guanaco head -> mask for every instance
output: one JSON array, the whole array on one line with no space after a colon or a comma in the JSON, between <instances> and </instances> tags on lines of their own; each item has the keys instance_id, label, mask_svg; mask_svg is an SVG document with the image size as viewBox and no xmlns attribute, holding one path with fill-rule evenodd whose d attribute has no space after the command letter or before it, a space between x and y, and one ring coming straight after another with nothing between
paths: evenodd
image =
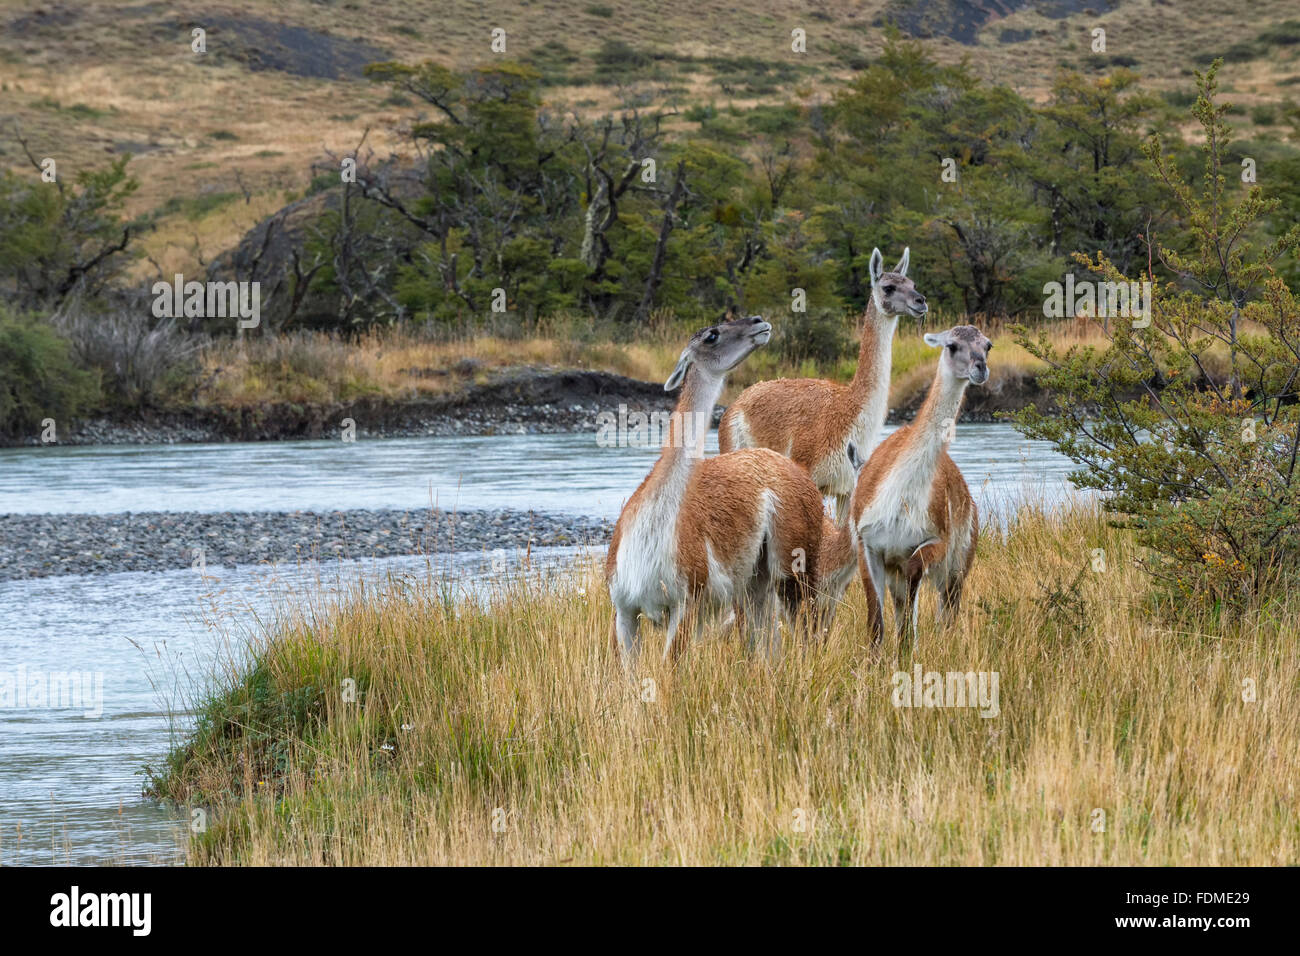
<instances>
[{"instance_id":1,"label":"guanaco head","mask_svg":"<svg viewBox=\"0 0 1300 956\"><path fill-rule=\"evenodd\" d=\"M878 313L883 316L908 315L919 318L927 313L928 307L925 297L917 291L912 281L907 275L910 258L910 247L906 247L894 271L888 272L883 271L883 256L878 248L873 249L870 261L870 272L873 299Z\"/></svg>"},{"instance_id":2,"label":"guanaco head","mask_svg":"<svg viewBox=\"0 0 1300 956\"><path fill-rule=\"evenodd\" d=\"M705 328L694 334L682 353L676 366L664 386L667 392L680 386L685 379L688 369L694 364L700 371L713 376L721 376L732 369L757 348L770 340L772 326L759 316L749 316Z\"/></svg>"},{"instance_id":3,"label":"guanaco head","mask_svg":"<svg viewBox=\"0 0 1300 956\"><path fill-rule=\"evenodd\" d=\"M989 376L987 358L993 343L979 330L971 325L956 326L944 332L924 334L924 341L929 345L943 348L940 360L940 368L956 379L967 379L973 384L980 385L986 382Z\"/></svg>"}]
</instances>

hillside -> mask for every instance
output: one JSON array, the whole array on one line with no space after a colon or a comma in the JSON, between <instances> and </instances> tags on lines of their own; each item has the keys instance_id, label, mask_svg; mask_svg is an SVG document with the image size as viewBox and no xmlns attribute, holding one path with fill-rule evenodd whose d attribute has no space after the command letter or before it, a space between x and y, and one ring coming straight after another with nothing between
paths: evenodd
<instances>
[{"instance_id":1,"label":"hillside","mask_svg":"<svg viewBox=\"0 0 1300 956\"><path fill-rule=\"evenodd\" d=\"M418 115L412 102L359 75L374 60L431 61L466 69L492 60L491 30L506 30L506 57L530 63L542 73L551 109L597 113L616 105L620 84L634 84L649 100L679 105L675 124L686 133L699 126L685 108L702 104L743 108L757 104L816 101L879 54L886 18L925 41L928 52L942 63L968 59L977 75L1014 82L1030 98L1041 98L1059 66L1094 70L1130 65L1153 90L1185 96L1193 69L1224 53L1231 64L1226 91L1250 115L1236 118L1245 128L1283 123L1300 79L1300 31L1276 26L1295 16L1295 4L1282 0L1257 3L1244 23L1237 3L1154 0L1001 0L836 0L812 5L776 0L738 7L727 0L669 0L649 11L628 2L447 0L325 2L123 3L0 0L0 167L28 164L14 133L19 129L34 153L55 158L66 174L130 153L132 174L142 182L129 211L158 217L136 270L145 275L191 269L228 248L265 216L304 193L315 159L352 149L363 136L379 156L400 143L402 128ZM191 29L206 30L206 55L191 52ZM791 30L806 30L807 53L791 51ZM1095 27L1106 30L1106 54L1089 50Z\"/></svg>"}]
</instances>

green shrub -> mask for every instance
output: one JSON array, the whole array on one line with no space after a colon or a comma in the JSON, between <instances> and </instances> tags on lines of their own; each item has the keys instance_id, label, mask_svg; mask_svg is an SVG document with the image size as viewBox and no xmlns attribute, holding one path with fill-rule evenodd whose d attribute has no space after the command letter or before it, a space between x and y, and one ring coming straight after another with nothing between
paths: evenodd
<instances>
[{"instance_id":1,"label":"green shrub","mask_svg":"<svg viewBox=\"0 0 1300 956\"><path fill-rule=\"evenodd\" d=\"M332 171L314 174L306 189L304 195L311 196L334 188L340 185L341 181L339 173Z\"/></svg>"},{"instance_id":2,"label":"green shrub","mask_svg":"<svg viewBox=\"0 0 1300 956\"><path fill-rule=\"evenodd\" d=\"M1272 105L1261 105L1253 108L1250 114L1252 122L1258 125L1274 125L1277 121L1277 111Z\"/></svg>"},{"instance_id":3,"label":"green shrub","mask_svg":"<svg viewBox=\"0 0 1300 956\"><path fill-rule=\"evenodd\" d=\"M1263 431L1253 443L1242 443L1240 430L1225 429L1224 439L1241 452L1241 465L1233 471L1232 484L1213 489L1208 497L1154 510L1143 533L1160 554L1157 572L1178 602L1208 603L1220 609L1236 609L1295 587L1300 573L1300 486L1277 479L1288 470L1292 439L1264 440Z\"/></svg>"},{"instance_id":4,"label":"green shrub","mask_svg":"<svg viewBox=\"0 0 1300 956\"><path fill-rule=\"evenodd\" d=\"M1264 43L1281 46L1300 44L1300 21L1288 20L1266 29L1260 33L1258 39Z\"/></svg>"},{"instance_id":5,"label":"green shrub","mask_svg":"<svg viewBox=\"0 0 1300 956\"><path fill-rule=\"evenodd\" d=\"M635 73L646 69L653 61L648 54L635 48L623 40L610 39L605 41L596 56L597 75L618 75L626 73Z\"/></svg>"},{"instance_id":6,"label":"green shrub","mask_svg":"<svg viewBox=\"0 0 1300 956\"><path fill-rule=\"evenodd\" d=\"M800 129L801 117L799 108L790 104L781 106L760 106L748 111L745 117L746 125L756 132L775 137L792 137L797 135Z\"/></svg>"},{"instance_id":7,"label":"green shrub","mask_svg":"<svg viewBox=\"0 0 1300 956\"><path fill-rule=\"evenodd\" d=\"M542 86L551 86L585 82L586 78L572 77L569 73L569 68L580 62L580 57L566 46L563 42L552 40L529 51L523 58L522 62L538 71L541 75Z\"/></svg>"},{"instance_id":8,"label":"green shrub","mask_svg":"<svg viewBox=\"0 0 1300 956\"><path fill-rule=\"evenodd\" d=\"M98 376L75 365L69 342L48 325L32 319L6 317L0 313L0 433L10 438L39 435L44 419L54 419L60 426L82 415L95 406L100 397Z\"/></svg>"},{"instance_id":9,"label":"green shrub","mask_svg":"<svg viewBox=\"0 0 1300 956\"><path fill-rule=\"evenodd\" d=\"M1265 51L1256 43L1244 41L1232 44L1222 52L1221 57L1225 62L1248 62L1263 56Z\"/></svg>"},{"instance_id":10,"label":"green shrub","mask_svg":"<svg viewBox=\"0 0 1300 956\"><path fill-rule=\"evenodd\" d=\"M26 173L0 171L0 291L16 309L53 310L72 295L86 301L97 298L121 277L135 253L131 247L143 223L123 218L123 206L139 184L125 174L128 157L121 157L105 168L81 170L59 187Z\"/></svg>"},{"instance_id":11,"label":"green shrub","mask_svg":"<svg viewBox=\"0 0 1300 956\"><path fill-rule=\"evenodd\" d=\"M776 349L785 361L796 364L811 360L821 364L832 364L848 354L850 350L849 330L853 322L841 314L831 309L815 309L804 312L792 312L781 317L779 321L774 323L776 330Z\"/></svg>"},{"instance_id":12,"label":"green shrub","mask_svg":"<svg viewBox=\"0 0 1300 956\"><path fill-rule=\"evenodd\" d=\"M1145 564L1170 610L1234 614L1260 606L1300 584L1300 474L1295 465L1300 444L1300 410L1295 385L1300 379L1300 303L1274 268L1300 248L1300 226L1270 242L1259 234L1258 225L1279 207L1278 199L1265 199L1259 187L1236 197L1225 183L1231 161L1223 146L1232 136L1215 102L1217 62L1200 81L1201 95L1193 112L1205 131L1205 160L1200 185L1189 184L1155 138L1145 150L1151 172L1166 194L1167 229L1151 237L1168 272L1156 275L1147 325L1112 316L1103 327L1106 346L1059 349L1020 330L1018 341L1048 366L1037 381L1054 396L1055 414L1029 407L1016 415L1017 425L1028 437L1048 440L1081 467L1072 477L1077 485L1106 493L1105 505L1117 522L1136 531L1138 542L1150 550ZM1074 256L1103 282L1133 282L1105 257Z\"/></svg>"},{"instance_id":13,"label":"green shrub","mask_svg":"<svg viewBox=\"0 0 1300 956\"><path fill-rule=\"evenodd\" d=\"M239 194L232 192L212 192L192 197L171 197L160 208L159 215L164 216L181 213L189 221L197 221L214 211L234 202L239 198Z\"/></svg>"}]
</instances>

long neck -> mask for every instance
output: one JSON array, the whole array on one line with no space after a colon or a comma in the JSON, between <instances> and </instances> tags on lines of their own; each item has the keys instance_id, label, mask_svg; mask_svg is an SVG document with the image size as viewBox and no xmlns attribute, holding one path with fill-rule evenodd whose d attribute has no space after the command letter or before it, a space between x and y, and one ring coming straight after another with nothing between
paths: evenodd
<instances>
[{"instance_id":1,"label":"long neck","mask_svg":"<svg viewBox=\"0 0 1300 956\"><path fill-rule=\"evenodd\" d=\"M890 372L892 361L892 343L898 320L897 316L883 315L873 296L868 305L862 332L858 363L851 387L855 400L859 407L871 407L881 420L875 424L878 428L884 424L890 385Z\"/></svg>"},{"instance_id":2,"label":"long neck","mask_svg":"<svg viewBox=\"0 0 1300 956\"><path fill-rule=\"evenodd\" d=\"M685 488L684 479L704 456L704 449L714 410L724 385L725 377L704 372L696 365L692 365L686 375L676 408L669 421L668 435L662 447L661 454L649 475L649 485L653 494L683 493Z\"/></svg>"},{"instance_id":3,"label":"long neck","mask_svg":"<svg viewBox=\"0 0 1300 956\"><path fill-rule=\"evenodd\" d=\"M912 434L911 443L917 454L928 460L933 460L946 448L951 438L969 380L956 378L941 358L935 378L925 400L911 424Z\"/></svg>"}]
</instances>

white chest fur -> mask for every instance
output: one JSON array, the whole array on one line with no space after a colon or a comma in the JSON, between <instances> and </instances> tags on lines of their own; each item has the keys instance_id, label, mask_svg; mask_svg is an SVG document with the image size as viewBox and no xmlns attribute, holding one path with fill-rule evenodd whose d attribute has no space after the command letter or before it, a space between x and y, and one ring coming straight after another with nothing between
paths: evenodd
<instances>
[{"instance_id":1,"label":"white chest fur","mask_svg":"<svg viewBox=\"0 0 1300 956\"><path fill-rule=\"evenodd\" d=\"M616 558L616 571L610 583L611 597L615 605L645 614L649 619L659 622L665 612L684 598L685 586L677 560L677 531L679 488L667 487L648 501L636 512L621 538ZM688 476L684 474L671 476L670 484L681 483L683 489Z\"/></svg>"},{"instance_id":2,"label":"white chest fur","mask_svg":"<svg viewBox=\"0 0 1300 956\"><path fill-rule=\"evenodd\" d=\"M898 321L895 317L885 323L879 331L875 349L868 355L860 357L860 362L867 362L867 368L861 371L870 376L871 385L866 394L865 402L859 410L842 442L825 461L819 462L813 476L819 486L834 495L850 495L856 483L856 475L847 458L847 445L851 442L856 446L858 455L865 461L880 442L888 408L893 335Z\"/></svg>"},{"instance_id":3,"label":"white chest fur","mask_svg":"<svg viewBox=\"0 0 1300 956\"><path fill-rule=\"evenodd\" d=\"M861 539L880 554L887 563L906 561L917 548L935 536L936 531L929 513L934 470L922 452L916 451L902 457L897 466L886 475L878 488L871 504L862 514L857 525Z\"/></svg>"}]
</instances>

